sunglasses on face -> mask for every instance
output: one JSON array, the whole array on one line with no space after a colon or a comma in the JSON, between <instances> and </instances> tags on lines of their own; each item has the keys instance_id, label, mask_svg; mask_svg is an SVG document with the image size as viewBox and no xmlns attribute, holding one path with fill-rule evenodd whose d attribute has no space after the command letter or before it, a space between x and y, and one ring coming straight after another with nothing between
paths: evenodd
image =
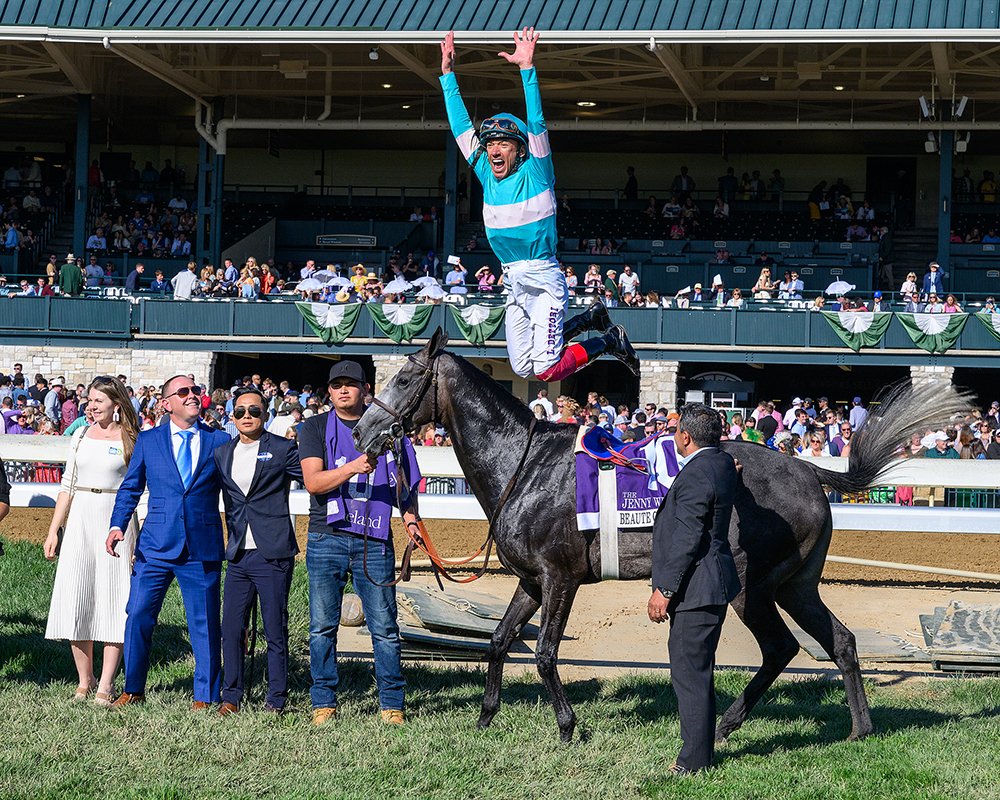
<instances>
[{"instance_id":1,"label":"sunglasses on face","mask_svg":"<svg viewBox=\"0 0 1000 800\"><path fill-rule=\"evenodd\" d=\"M196 396L201 396L202 390L200 386L196 385L188 387L186 386L180 388L171 394L166 396L164 400L174 396L184 399L188 397L188 395L192 393Z\"/></svg>"},{"instance_id":2,"label":"sunglasses on face","mask_svg":"<svg viewBox=\"0 0 1000 800\"><path fill-rule=\"evenodd\" d=\"M241 419L248 414L253 418L258 419L262 416L262 411L261 407L254 405L249 406L239 406L234 409L232 416L237 420Z\"/></svg>"}]
</instances>

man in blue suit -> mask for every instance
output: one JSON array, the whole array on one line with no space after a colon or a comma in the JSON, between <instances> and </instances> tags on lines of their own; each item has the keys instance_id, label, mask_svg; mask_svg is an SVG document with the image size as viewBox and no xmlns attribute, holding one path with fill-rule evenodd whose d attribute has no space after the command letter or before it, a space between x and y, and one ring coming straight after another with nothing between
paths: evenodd
<instances>
[{"instance_id":1,"label":"man in blue suit","mask_svg":"<svg viewBox=\"0 0 1000 800\"><path fill-rule=\"evenodd\" d=\"M220 699L220 581L223 539L219 505L220 480L213 456L214 450L230 441L229 434L212 430L199 422L202 390L185 374L169 378L162 388L162 401L169 416L169 423L139 434L126 475L118 491L106 546L109 555L120 557L115 551L145 489L149 488L148 512L137 540L128 604L124 647L125 687L114 708L144 701L153 630L165 595L175 577L181 589L195 660L193 709L203 709Z\"/></svg>"},{"instance_id":2,"label":"man in blue suit","mask_svg":"<svg viewBox=\"0 0 1000 800\"><path fill-rule=\"evenodd\" d=\"M289 490L292 479L303 481L296 442L269 433L264 428L267 412L267 402L260 389L251 386L235 391L232 416L239 435L215 451L214 458L222 485L228 532L226 556L228 563L223 599L222 636L224 660L224 682L219 713L224 716L239 712L244 693L243 642L246 615L258 596L267 644L268 693L265 703L266 710L281 713L287 701L288 639L288 603L297 545L289 507Z\"/></svg>"}]
</instances>

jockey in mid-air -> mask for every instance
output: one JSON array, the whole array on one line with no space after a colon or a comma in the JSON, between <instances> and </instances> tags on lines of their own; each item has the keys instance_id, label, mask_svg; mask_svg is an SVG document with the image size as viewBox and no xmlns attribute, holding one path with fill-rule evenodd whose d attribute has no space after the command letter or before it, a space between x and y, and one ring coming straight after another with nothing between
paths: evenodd
<instances>
[{"instance_id":1,"label":"jockey in mid-air","mask_svg":"<svg viewBox=\"0 0 1000 800\"><path fill-rule=\"evenodd\" d=\"M483 218L488 241L503 265L504 283L507 293L505 326L508 352L513 371L523 378L533 375L546 382L564 379L604 353L620 359L634 375L639 375L639 361L622 326L612 324L605 306L597 300L584 312L565 323L568 294L566 280L556 257L557 243L555 177L533 57L538 35L531 27L514 34L515 52L497 54L520 68L525 97L528 123L510 114L496 114L484 120L477 134L462 99L454 71L455 55L454 32L449 32L442 43L442 85L450 127L460 150L480 180L484 195ZM588 329L600 334L577 343L564 344Z\"/></svg>"}]
</instances>

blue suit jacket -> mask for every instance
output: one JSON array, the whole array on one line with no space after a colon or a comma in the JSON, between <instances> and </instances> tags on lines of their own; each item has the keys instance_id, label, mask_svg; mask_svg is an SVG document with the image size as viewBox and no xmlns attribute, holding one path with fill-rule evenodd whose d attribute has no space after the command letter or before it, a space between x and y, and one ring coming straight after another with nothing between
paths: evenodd
<instances>
[{"instance_id":1,"label":"blue suit jacket","mask_svg":"<svg viewBox=\"0 0 1000 800\"><path fill-rule=\"evenodd\" d=\"M289 510L289 488L292 480L303 480L297 445L293 441L279 437L264 431L260 440L259 453L249 491L245 494L231 477L235 450L239 439L234 439L215 450L214 459L221 481L229 535L225 558L231 560L235 558L244 542L249 523L259 553L265 558L276 559L292 557L299 552Z\"/></svg>"},{"instance_id":2,"label":"blue suit jacket","mask_svg":"<svg viewBox=\"0 0 1000 800\"><path fill-rule=\"evenodd\" d=\"M145 488L149 488L148 512L137 540L136 555L166 560L178 559L187 547L188 559L196 561L222 561L224 552L221 517L219 511L220 480L213 456L214 450L230 441L229 435L198 423L200 450L191 485L185 490L173 455L169 423L139 433L126 475L118 491L110 527L125 530Z\"/></svg>"}]
</instances>

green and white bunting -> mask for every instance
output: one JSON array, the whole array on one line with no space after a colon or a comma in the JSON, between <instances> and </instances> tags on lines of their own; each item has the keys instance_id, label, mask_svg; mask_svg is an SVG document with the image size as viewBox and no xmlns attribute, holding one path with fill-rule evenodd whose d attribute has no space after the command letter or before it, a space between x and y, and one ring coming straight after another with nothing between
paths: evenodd
<instances>
[{"instance_id":1,"label":"green and white bunting","mask_svg":"<svg viewBox=\"0 0 1000 800\"><path fill-rule=\"evenodd\" d=\"M382 332L398 344L404 340L409 341L421 334L427 326L434 306L430 304L390 304L366 304L368 309L375 323Z\"/></svg>"},{"instance_id":2,"label":"green and white bunting","mask_svg":"<svg viewBox=\"0 0 1000 800\"><path fill-rule=\"evenodd\" d=\"M996 339L1000 341L1000 314L984 312L980 312L975 315Z\"/></svg>"},{"instance_id":3,"label":"green and white bunting","mask_svg":"<svg viewBox=\"0 0 1000 800\"><path fill-rule=\"evenodd\" d=\"M916 346L931 353L943 353L952 348L964 329L969 315L965 313L897 313L896 316Z\"/></svg>"},{"instance_id":4,"label":"green and white bunting","mask_svg":"<svg viewBox=\"0 0 1000 800\"><path fill-rule=\"evenodd\" d=\"M823 311L822 313L840 339L849 347L857 352L863 347L874 347L880 342L887 329L892 317L891 312L845 311Z\"/></svg>"},{"instance_id":5,"label":"green and white bunting","mask_svg":"<svg viewBox=\"0 0 1000 800\"><path fill-rule=\"evenodd\" d=\"M450 305L451 312L458 327L464 338L473 345L481 346L496 332L504 320L505 312L505 307L480 304L475 304L462 307Z\"/></svg>"},{"instance_id":6,"label":"green and white bunting","mask_svg":"<svg viewBox=\"0 0 1000 800\"><path fill-rule=\"evenodd\" d=\"M341 304L336 304L297 302L296 306L314 332L327 344L342 343L353 331L359 317L361 305L357 303Z\"/></svg>"}]
</instances>

